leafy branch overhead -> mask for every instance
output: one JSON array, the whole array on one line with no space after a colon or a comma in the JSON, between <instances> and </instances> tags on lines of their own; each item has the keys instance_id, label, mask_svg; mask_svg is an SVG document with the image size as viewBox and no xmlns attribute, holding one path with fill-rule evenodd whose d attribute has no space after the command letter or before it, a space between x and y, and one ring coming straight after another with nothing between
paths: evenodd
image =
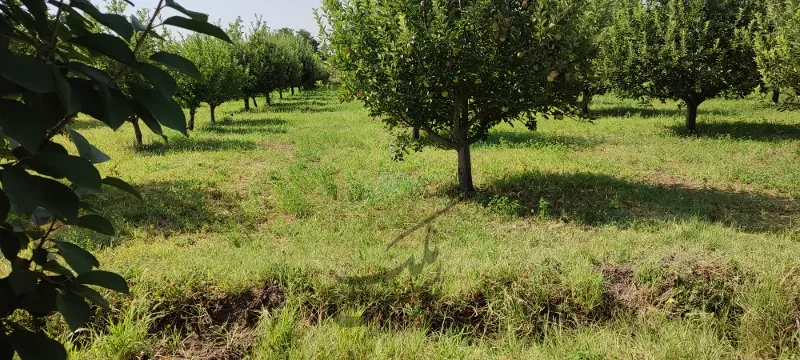
<instances>
[{"instance_id":1,"label":"leafy branch overhead","mask_svg":"<svg viewBox=\"0 0 800 360\"><path fill-rule=\"evenodd\" d=\"M25 0L21 2L7 1L0 3L0 148L2 154L0 162L0 249L10 271L0 281L0 358L11 358L15 353L22 359L66 359L66 353L60 343L12 319L16 312L26 312L34 318L45 318L59 312L73 332L89 321L93 306L109 307L98 288L128 294L128 286L122 276L99 269L100 263L91 253L74 244L59 240L59 229L76 225L110 237L116 234L114 226L92 202L105 187L117 188L145 201L135 188L119 178L101 176L95 165L110 159L70 125L78 116L86 115L113 129L134 118L146 119L153 128L163 126L186 134L186 120L182 110L173 97L178 87L168 69L196 77L200 73L190 61L177 54L146 49L147 39L160 36L154 30L165 26L176 27L231 41L226 33L208 21L207 15L189 10L172 0L160 0L146 21L113 13L104 13L88 0L55 1ZM165 12L176 13L162 22L158 21ZM64 147L65 140L75 146Z\"/></svg>"}]
</instances>

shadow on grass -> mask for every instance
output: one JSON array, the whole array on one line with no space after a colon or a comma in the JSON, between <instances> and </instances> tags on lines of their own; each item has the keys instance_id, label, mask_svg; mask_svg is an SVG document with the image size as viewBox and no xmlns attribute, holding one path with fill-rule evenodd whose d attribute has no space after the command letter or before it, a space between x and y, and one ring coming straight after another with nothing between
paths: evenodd
<instances>
[{"instance_id":1,"label":"shadow on grass","mask_svg":"<svg viewBox=\"0 0 800 360\"><path fill-rule=\"evenodd\" d=\"M351 285L369 285L388 281L398 277L407 269L409 273L413 276L419 275L426 266L435 263L440 254L439 246L430 249L430 238L434 230L432 226L439 217L447 213L460 202L457 200L406 230L393 239L386 247L386 252L392 248L407 237L425 227L426 231L423 243L423 254L421 259L417 260L414 255L410 256L407 260L395 267L373 274L357 276L346 276L338 278L340 282ZM441 271L441 263L437 270L436 280L440 279Z\"/></svg>"},{"instance_id":2,"label":"shadow on grass","mask_svg":"<svg viewBox=\"0 0 800 360\"><path fill-rule=\"evenodd\" d=\"M140 148L136 148L137 152L144 155L163 155L173 153L196 152L208 152L228 150L249 150L257 148L256 142L230 139L205 139L192 137L188 138L180 137L170 139L168 143L162 142L158 142L144 145Z\"/></svg>"},{"instance_id":3,"label":"shadow on grass","mask_svg":"<svg viewBox=\"0 0 800 360\"><path fill-rule=\"evenodd\" d=\"M639 107L633 106L623 106L621 107L607 107L592 109L589 114L591 118L625 117L653 118L656 117L686 117L686 108L658 109L653 107L643 106ZM735 114L728 110L712 109L706 110L701 106L698 111L698 117L701 118L705 115L725 116Z\"/></svg>"},{"instance_id":4,"label":"shadow on grass","mask_svg":"<svg viewBox=\"0 0 800 360\"><path fill-rule=\"evenodd\" d=\"M135 186L145 199L143 202L131 200L131 196L115 189L103 190L104 199L99 205L118 222L124 222L123 232L133 228L135 232L143 231L150 233L165 235L188 232L220 231L227 229L248 228L252 222L242 215L241 199L208 185L184 181L160 181Z\"/></svg>"},{"instance_id":5,"label":"shadow on grass","mask_svg":"<svg viewBox=\"0 0 800 360\"><path fill-rule=\"evenodd\" d=\"M765 141L779 141L800 139L800 124L791 124L747 122L741 121L735 122L712 122L708 123L698 122L696 133L688 133L684 127L676 125L668 127L671 131L679 135L690 137L717 138Z\"/></svg>"},{"instance_id":6,"label":"shadow on grass","mask_svg":"<svg viewBox=\"0 0 800 360\"><path fill-rule=\"evenodd\" d=\"M791 226L791 217L800 208L792 199L751 192L739 192L681 185L657 185L644 182L623 180L611 176L591 173L551 174L533 172L504 178L487 184L473 199L485 206L495 199L503 199L502 203L515 210L518 215L557 218L564 221L592 226L612 225L626 228L632 226L654 224L669 221L695 219L723 225L749 232L764 232L785 230ZM456 189L448 189L448 193L453 197L460 196Z\"/></svg>"},{"instance_id":7,"label":"shadow on grass","mask_svg":"<svg viewBox=\"0 0 800 360\"><path fill-rule=\"evenodd\" d=\"M258 133L267 134L282 134L287 132L285 120L264 118L266 119L239 120L220 122L216 124L209 124L203 127L202 131L212 132L220 134L243 134L241 135Z\"/></svg>"},{"instance_id":8,"label":"shadow on grass","mask_svg":"<svg viewBox=\"0 0 800 360\"><path fill-rule=\"evenodd\" d=\"M557 135L549 135L534 131L523 130L517 131L493 130L485 140L472 144L474 148L488 147L527 148L561 147L574 148L589 148L598 145L599 141L584 137Z\"/></svg>"}]
</instances>

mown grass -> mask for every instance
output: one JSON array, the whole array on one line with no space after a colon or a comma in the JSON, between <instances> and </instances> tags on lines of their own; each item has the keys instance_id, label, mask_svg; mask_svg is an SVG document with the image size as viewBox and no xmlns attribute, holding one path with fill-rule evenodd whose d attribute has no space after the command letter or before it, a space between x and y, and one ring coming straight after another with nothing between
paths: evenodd
<instances>
[{"instance_id":1,"label":"mown grass","mask_svg":"<svg viewBox=\"0 0 800 360\"><path fill-rule=\"evenodd\" d=\"M240 101L219 107L216 126L208 124L207 108L200 111L198 129L188 139L171 132L169 144L149 134L142 149L135 149L130 127L113 132L80 120L76 128L113 158L101 171L131 181L148 200L139 204L120 192L107 191L99 201L121 230L117 238L104 238L74 229L60 235L96 250L104 267L124 274L133 285L134 297L117 299L118 312L99 315L91 335L72 341L75 358L185 357L190 358L406 358L731 359L792 358L800 354L800 253L797 197L800 193L800 114L778 112L761 99L715 100L701 106L700 133L688 136L681 131L682 114L675 103L643 104L604 95L595 102L596 121L543 121L536 133L504 124L474 147L473 164L479 194L464 200L455 191L455 153L431 148L395 163L390 156L391 134L356 103L339 104L333 91L305 92L244 113Z\"/></svg>"}]
</instances>

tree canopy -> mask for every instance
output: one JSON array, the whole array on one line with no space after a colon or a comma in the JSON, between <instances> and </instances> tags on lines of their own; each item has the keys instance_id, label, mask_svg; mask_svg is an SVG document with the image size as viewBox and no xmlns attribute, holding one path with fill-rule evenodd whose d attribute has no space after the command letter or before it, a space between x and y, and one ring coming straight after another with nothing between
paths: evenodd
<instances>
[{"instance_id":1,"label":"tree canopy","mask_svg":"<svg viewBox=\"0 0 800 360\"><path fill-rule=\"evenodd\" d=\"M765 4L765 12L755 20L754 44L758 68L763 76L764 81L768 87L789 92L796 97L800 94L800 41L800 2L791 0L768 0Z\"/></svg>"},{"instance_id":2,"label":"tree canopy","mask_svg":"<svg viewBox=\"0 0 800 360\"><path fill-rule=\"evenodd\" d=\"M403 127L420 128L441 146L459 151L459 186L466 194L474 190L471 170L470 145L486 137L492 127L502 122L511 122L523 116L532 127L537 117L561 116L573 106L580 91L580 84L574 80L580 58L585 57L586 42L578 28L582 1L547 0L534 2L510 0L403 0L396 2L349 0L325 0L320 14L321 34L332 52L327 60L338 70L345 97L362 100L373 116L379 116L392 128Z\"/></svg>"},{"instance_id":3,"label":"tree canopy","mask_svg":"<svg viewBox=\"0 0 800 360\"><path fill-rule=\"evenodd\" d=\"M610 76L617 92L632 97L647 97L659 99L671 99L683 101L687 108L686 127L690 132L696 129L697 107L706 100L722 95L743 96L752 92L759 82L753 48L748 45L746 30L757 13L756 0L670 0L658 1L622 0L614 13L614 22L607 36L607 59L613 66Z\"/></svg>"}]
</instances>

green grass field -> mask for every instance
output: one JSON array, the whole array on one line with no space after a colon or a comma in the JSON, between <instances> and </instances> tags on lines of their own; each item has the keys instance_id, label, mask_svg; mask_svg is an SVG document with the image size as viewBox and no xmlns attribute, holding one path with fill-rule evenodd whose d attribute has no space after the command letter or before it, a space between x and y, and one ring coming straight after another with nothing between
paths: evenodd
<instances>
[{"instance_id":1,"label":"green grass field","mask_svg":"<svg viewBox=\"0 0 800 360\"><path fill-rule=\"evenodd\" d=\"M674 102L644 104L603 96L594 101L595 122L542 120L537 133L506 125L493 129L490 138L472 148L477 195L461 200L456 189L456 152L429 148L398 163L390 159L391 134L358 103L339 103L334 91L301 93L245 113L241 101L218 108L218 125L210 125L207 107L200 110L197 129L189 139L170 132L168 145L155 135L146 135L143 149L135 149L130 125L114 133L82 119L75 127L114 159L100 166L103 174L129 180L148 200L140 203L121 192L105 191L99 201L119 229L119 237L105 238L73 228L60 236L94 249L104 268L122 273L132 283L133 297L116 299L116 311L98 315L88 331L61 336L76 359L190 358L195 359L434 359L727 359L800 358L800 194L800 114L778 112L763 99L715 100L700 106L700 133L689 137L680 132L684 115ZM64 326L53 320L51 331L62 334Z\"/></svg>"}]
</instances>

